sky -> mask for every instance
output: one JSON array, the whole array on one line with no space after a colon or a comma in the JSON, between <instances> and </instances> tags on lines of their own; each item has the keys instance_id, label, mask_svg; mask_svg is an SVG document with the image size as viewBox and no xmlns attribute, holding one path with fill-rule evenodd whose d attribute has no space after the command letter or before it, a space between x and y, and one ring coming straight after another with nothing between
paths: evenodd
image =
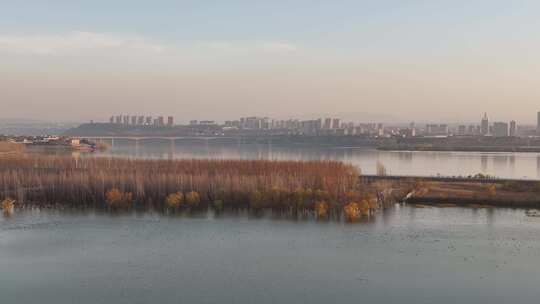
<instances>
[{"instance_id":1,"label":"sky","mask_svg":"<svg viewBox=\"0 0 540 304\"><path fill-rule=\"evenodd\" d=\"M0 0L0 118L26 118L63 121L107 121L109 116L119 114L174 115L179 122L194 119L226 120L244 116L266 116L278 119L338 116L354 121L410 122L477 122L486 111L492 120L534 123L540 107L540 1L463 0L373 0L339 1L275 0L271 1L243 0L212 1L72 0Z\"/></svg>"}]
</instances>

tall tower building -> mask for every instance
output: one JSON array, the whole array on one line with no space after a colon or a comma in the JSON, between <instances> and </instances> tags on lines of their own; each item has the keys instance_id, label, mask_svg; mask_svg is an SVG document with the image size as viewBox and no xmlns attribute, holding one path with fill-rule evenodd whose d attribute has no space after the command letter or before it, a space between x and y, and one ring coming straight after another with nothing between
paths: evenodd
<instances>
[{"instance_id":1,"label":"tall tower building","mask_svg":"<svg viewBox=\"0 0 540 304\"><path fill-rule=\"evenodd\" d=\"M484 135L484 136L489 134L489 120L487 114L488 113L484 113L484 115L481 121L481 134Z\"/></svg>"},{"instance_id":2,"label":"tall tower building","mask_svg":"<svg viewBox=\"0 0 540 304\"><path fill-rule=\"evenodd\" d=\"M340 119L338 118L334 118L332 121L332 129L339 129L340 127Z\"/></svg>"},{"instance_id":3,"label":"tall tower building","mask_svg":"<svg viewBox=\"0 0 540 304\"><path fill-rule=\"evenodd\" d=\"M510 123L509 134L509 136L514 137L517 135L517 128L516 121L512 120Z\"/></svg>"}]
</instances>

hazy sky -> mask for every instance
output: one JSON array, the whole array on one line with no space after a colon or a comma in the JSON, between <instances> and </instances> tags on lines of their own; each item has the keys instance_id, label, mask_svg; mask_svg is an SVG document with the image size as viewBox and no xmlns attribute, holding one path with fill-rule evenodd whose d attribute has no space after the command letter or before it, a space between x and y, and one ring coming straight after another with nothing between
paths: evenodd
<instances>
[{"instance_id":1,"label":"hazy sky","mask_svg":"<svg viewBox=\"0 0 540 304\"><path fill-rule=\"evenodd\" d=\"M540 106L540 1L476 0L374 1L236 0L153 1L141 0L0 0L0 118L38 118L56 120L105 120L111 114L171 114L183 121L191 118L221 120L250 115L260 115L278 118L338 115L356 120L438 121L477 121L486 110L492 119L533 123Z\"/></svg>"}]
</instances>

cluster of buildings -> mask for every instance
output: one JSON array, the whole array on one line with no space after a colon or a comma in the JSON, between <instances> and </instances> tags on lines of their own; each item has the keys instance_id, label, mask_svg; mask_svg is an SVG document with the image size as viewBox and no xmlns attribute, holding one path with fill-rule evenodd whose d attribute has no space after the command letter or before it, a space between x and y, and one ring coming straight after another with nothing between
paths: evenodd
<instances>
[{"instance_id":1,"label":"cluster of buildings","mask_svg":"<svg viewBox=\"0 0 540 304\"><path fill-rule=\"evenodd\" d=\"M451 126L447 124L427 124L424 129L418 129L414 128L414 123L412 123L408 130L408 134L411 136L447 136L451 135L456 136L481 136L504 137L513 137L518 136L518 127L516 121L505 122L501 121L490 123L487 113L485 113L479 124L475 124L465 125L463 124ZM539 112L538 121L540 126L540 113ZM540 135L540 127L538 129Z\"/></svg>"},{"instance_id":2,"label":"cluster of buildings","mask_svg":"<svg viewBox=\"0 0 540 304\"><path fill-rule=\"evenodd\" d=\"M479 124L427 124L423 127L417 127L414 122L405 127L398 127L384 126L380 123L362 123L344 122L338 118L331 117L308 120L293 119L283 120L278 120L265 117L243 117L236 120L229 120L221 124L211 120L190 120L188 127L199 129L211 128L213 132L234 133L266 134L271 135L278 134L324 136L339 135L361 135L375 137L391 137L442 136L480 136L503 137L515 137L519 135L540 135L540 112L538 112L538 124L536 130L529 130L528 133L518 129L517 123L513 120L509 122L498 121L491 123L486 112L483 116ZM119 115L110 117L110 124L129 126L174 127L174 117L168 116L166 120L164 116L153 117L149 116L142 116Z\"/></svg>"},{"instance_id":3,"label":"cluster of buildings","mask_svg":"<svg viewBox=\"0 0 540 304\"><path fill-rule=\"evenodd\" d=\"M357 124L350 122L343 122L338 118L322 118L311 120L301 120L297 119L281 120L276 120L265 117L243 117L238 120L226 121L224 125L224 130L250 130L269 131L300 135L383 135L383 124Z\"/></svg>"},{"instance_id":4,"label":"cluster of buildings","mask_svg":"<svg viewBox=\"0 0 540 304\"><path fill-rule=\"evenodd\" d=\"M489 119L485 112L483 117L482 117L480 125L459 125L457 130L456 135L489 136L498 137L513 137L517 136L517 126L516 121L504 122L501 121L490 124Z\"/></svg>"},{"instance_id":5,"label":"cluster of buildings","mask_svg":"<svg viewBox=\"0 0 540 304\"><path fill-rule=\"evenodd\" d=\"M122 125L137 126L156 126L160 127L167 126L174 126L174 118L168 115L166 123L164 116L160 116L156 117L140 115L118 115L116 116L111 116L109 120L110 124Z\"/></svg>"}]
</instances>

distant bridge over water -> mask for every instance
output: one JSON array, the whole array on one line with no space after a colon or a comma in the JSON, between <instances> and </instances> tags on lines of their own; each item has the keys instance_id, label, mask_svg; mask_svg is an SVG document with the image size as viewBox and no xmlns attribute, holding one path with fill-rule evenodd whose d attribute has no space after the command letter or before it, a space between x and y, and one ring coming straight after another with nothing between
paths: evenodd
<instances>
[{"instance_id":1,"label":"distant bridge over water","mask_svg":"<svg viewBox=\"0 0 540 304\"><path fill-rule=\"evenodd\" d=\"M155 139L160 140L175 140L190 139L205 140L228 139L238 139L241 137L223 136L78 136L74 138L82 139L103 140L151 140Z\"/></svg>"},{"instance_id":2,"label":"distant bridge over water","mask_svg":"<svg viewBox=\"0 0 540 304\"><path fill-rule=\"evenodd\" d=\"M234 140L241 143L242 139L241 137L223 136L77 136L73 138L81 139L85 139L99 142L106 141L110 141L113 147L116 141L121 140L129 140L134 141L137 145L140 141L155 140L159 140L168 141L174 145L175 141L184 140L199 140L205 142L224 139L230 140Z\"/></svg>"}]
</instances>

